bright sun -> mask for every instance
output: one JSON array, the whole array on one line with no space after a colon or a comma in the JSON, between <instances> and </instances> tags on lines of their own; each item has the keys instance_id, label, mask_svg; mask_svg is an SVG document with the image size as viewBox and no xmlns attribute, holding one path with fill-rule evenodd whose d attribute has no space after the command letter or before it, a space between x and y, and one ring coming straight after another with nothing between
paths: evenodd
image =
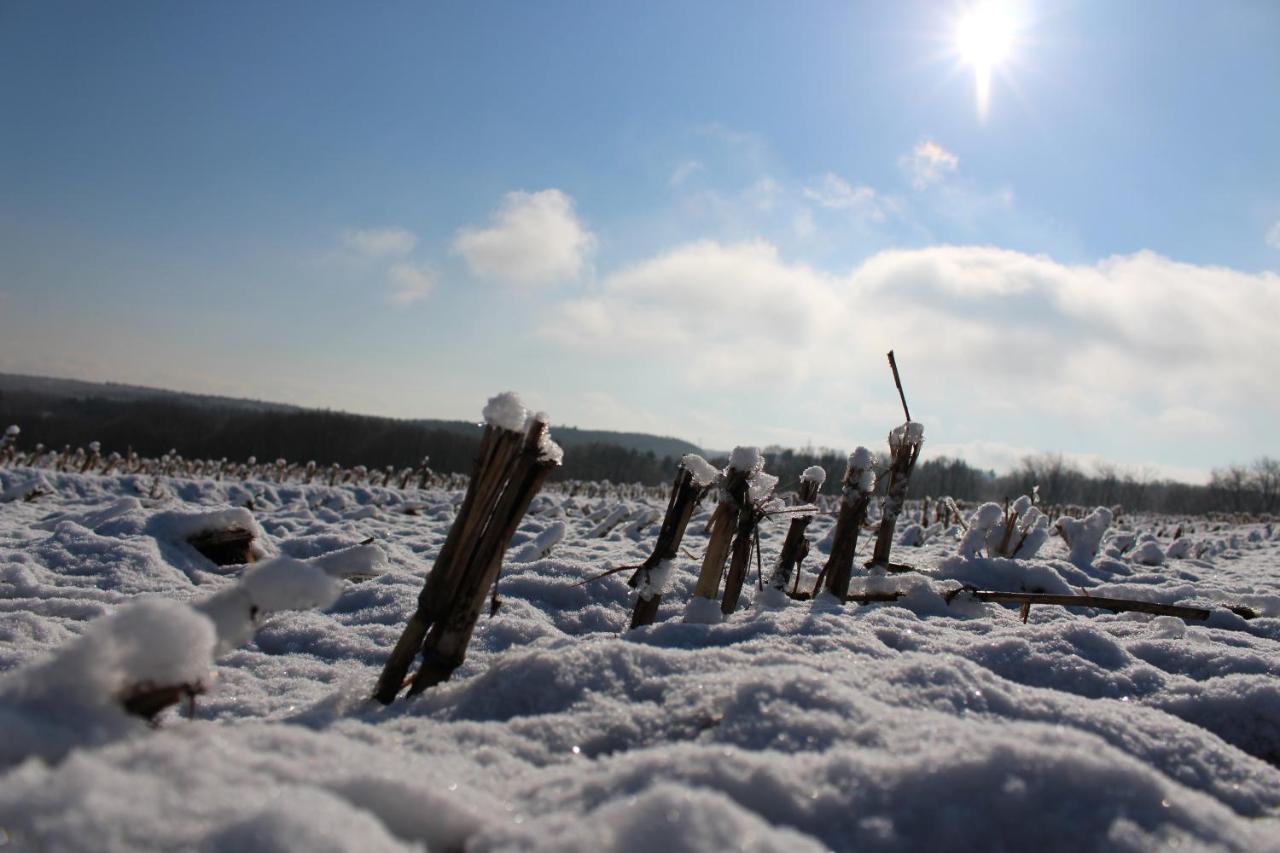
<instances>
[{"instance_id":1,"label":"bright sun","mask_svg":"<svg viewBox=\"0 0 1280 853\"><path fill-rule=\"evenodd\" d=\"M955 47L962 60L974 68L979 116L985 119L988 110L992 72L1008 59L1014 46L1016 35L1016 22L1007 8L989 0L968 9L958 21L955 30Z\"/></svg>"}]
</instances>

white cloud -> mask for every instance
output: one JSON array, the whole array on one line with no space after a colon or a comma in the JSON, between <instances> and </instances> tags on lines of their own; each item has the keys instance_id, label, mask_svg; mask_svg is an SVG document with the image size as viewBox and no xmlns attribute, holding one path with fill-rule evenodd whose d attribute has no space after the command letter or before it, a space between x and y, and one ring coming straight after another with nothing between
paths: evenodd
<instances>
[{"instance_id":1,"label":"white cloud","mask_svg":"<svg viewBox=\"0 0 1280 853\"><path fill-rule=\"evenodd\" d=\"M855 187L838 175L828 171L817 185L805 187L803 193L806 198L825 208L843 210L851 210L876 221L883 221L885 215L876 192L873 188L863 185Z\"/></svg>"},{"instance_id":2,"label":"white cloud","mask_svg":"<svg viewBox=\"0 0 1280 853\"><path fill-rule=\"evenodd\" d=\"M389 287L388 299L392 304L404 306L420 301L432 291L438 282L438 275L430 266L405 263L397 263L390 268L387 275Z\"/></svg>"},{"instance_id":3,"label":"white cloud","mask_svg":"<svg viewBox=\"0 0 1280 853\"><path fill-rule=\"evenodd\" d=\"M598 294L569 302L563 308L563 321L544 331L552 338L589 345L614 345L646 351L667 349L677 361L686 360L701 380L728 374L750 382L750 376L773 377L806 374L816 367L811 357L815 342L827 339L830 325L842 308L831 277L806 267L782 262L775 247L762 241L725 245L712 240L683 245L652 259L615 272L601 282Z\"/></svg>"},{"instance_id":4,"label":"white cloud","mask_svg":"<svg viewBox=\"0 0 1280 853\"><path fill-rule=\"evenodd\" d=\"M896 349L910 392L937 409L1012 418L1024 413L1092 430L1093 441L1112 441L1109 432L1125 426L1131 440L1146 436L1221 439L1225 417L1280 409L1280 399L1267 393L1280 369L1280 340L1271 327L1280 312L1280 275L1184 264L1147 252L1072 267L1041 256L981 246L951 246L877 253L846 276L786 261L764 240L732 244L704 241L680 246L605 277L593 295L568 302L543 333L564 343L639 355L664 362L697 383L779 390L807 389L856 416L861 381L879 389L885 351Z\"/></svg>"},{"instance_id":5,"label":"white cloud","mask_svg":"<svg viewBox=\"0 0 1280 853\"><path fill-rule=\"evenodd\" d=\"M924 140L915 146L911 152L899 159L900 166L907 172L913 186L917 189L924 189L942 180L947 174L955 171L958 165L958 157L931 140Z\"/></svg>"},{"instance_id":6,"label":"white cloud","mask_svg":"<svg viewBox=\"0 0 1280 853\"><path fill-rule=\"evenodd\" d=\"M365 256L377 258L403 257L411 252L417 244L417 237L409 230L399 227L390 227L378 229L351 229L344 232L342 236L343 243L347 248Z\"/></svg>"},{"instance_id":7,"label":"white cloud","mask_svg":"<svg viewBox=\"0 0 1280 853\"><path fill-rule=\"evenodd\" d=\"M1280 221L1277 221L1266 234L1266 243L1273 248L1280 250Z\"/></svg>"},{"instance_id":8,"label":"white cloud","mask_svg":"<svg viewBox=\"0 0 1280 853\"><path fill-rule=\"evenodd\" d=\"M572 199L557 188L531 193L520 191L508 193L492 217L490 228L461 228L454 241L452 249L463 257L472 274L482 278L530 284L576 279L583 271L595 243L595 237L576 216Z\"/></svg>"}]
</instances>

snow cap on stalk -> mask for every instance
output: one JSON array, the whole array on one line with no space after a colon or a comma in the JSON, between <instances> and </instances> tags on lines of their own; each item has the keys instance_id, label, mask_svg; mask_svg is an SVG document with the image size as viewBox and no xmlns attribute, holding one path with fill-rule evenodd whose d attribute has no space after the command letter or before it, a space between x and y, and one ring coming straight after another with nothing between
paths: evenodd
<instances>
[{"instance_id":1,"label":"snow cap on stalk","mask_svg":"<svg viewBox=\"0 0 1280 853\"><path fill-rule=\"evenodd\" d=\"M508 391L499 394L489 399L482 412L485 422L497 428L518 432L523 431L529 418L529 412L516 392Z\"/></svg>"},{"instance_id":2,"label":"snow cap on stalk","mask_svg":"<svg viewBox=\"0 0 1280 853\"><path fill-rule=\"evenodd\" d=\"M824 484L827 476L825 469L820 466L814 465L805 469L800 476L801 482L811 482L816 483L819 489Z\"/></svg>"},{"instance_id":3,"label":"snow cap on stalk","mask_svg":"<svg viewBox=\"0 0 1280 853\"><path fill-rule=\"evenodd\" d=\"M888 437L891 448L896 448L904 444L917 445L922 443L924 434L924 428L922 423L909 421L893 429Z\"/></svg>"},{"instance_id":4,"label":"snow cap on stalk","mask_svg":"<svg viewBox=\"0 0 1280 853\"><path fill-rule=\"evenodd\" d=\"M752 473L762 470L764 465L764 458L759 447L738 446L733 449L730 458L729 467L742 472Z\"/></svg>"},{"instance_id":5,"label":"snow cap on stalk","mask_svg":"<svg viewBox=\"0 0 1280 853\"><path fill-rule=\"evenodd\" d=\"M863 446L859 446L849 456L848 467L852 476L850 485L858 492L865 495L874 491L875 483L875 475L872 455L869 449Z\"/></svg>"},{"instance_id":6,"label":"snow cap on stalk","mask_svg":"<svg viewBox=\"0 0 1280 853\"><path fill-rule=\"evenodd\" d=\"M685 455L681 458L680 465L692 474L694 484L699 487L709 486L716 482L721 473L704 458L698 454L691 453Z\"/></svg>"}]
</instances>

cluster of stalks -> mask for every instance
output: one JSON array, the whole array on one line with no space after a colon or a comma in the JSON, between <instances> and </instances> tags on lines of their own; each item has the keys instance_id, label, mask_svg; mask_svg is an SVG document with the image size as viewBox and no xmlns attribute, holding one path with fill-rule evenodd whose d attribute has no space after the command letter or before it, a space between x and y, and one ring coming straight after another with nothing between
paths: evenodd
<instances>
[{"instance_id":1,"label":"cluster of stalks","mask_svg":"<svg viewBox=\"0 0 1280 853\"><path fill-rule=\"evenodd\" d=\"M497 610L496 584L505 552L525 512L552 470L561 463L562 453L549 439L545 415L532 417L521 430L494 420L486 425L465 496L453 524L420 593L416 607L381 674L374 695L382 704L390 704L405 685L412 696L448 678L463 663L474 627L492 590L491 613ZM415 675L407 675L415 659L421 658Z\"/></svg>"}]
</instances>

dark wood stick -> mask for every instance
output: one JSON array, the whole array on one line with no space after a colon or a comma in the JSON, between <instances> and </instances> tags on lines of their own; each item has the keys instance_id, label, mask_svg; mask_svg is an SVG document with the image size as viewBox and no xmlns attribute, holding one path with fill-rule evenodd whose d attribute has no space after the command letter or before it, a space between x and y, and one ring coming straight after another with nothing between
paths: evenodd
<instances>
[{"instance_id":1,"label":"dark wood stick","mask_svg":"<svg viewBox=\"0 0 1280 853\"><path fill-rule=\"evenodd\" d=\"M904 411L907 422L911 422L911 418L905 396L894 354L892 350L888 352L888 359L892 372L894 380Z\"/></svg>"}]
</instances>

